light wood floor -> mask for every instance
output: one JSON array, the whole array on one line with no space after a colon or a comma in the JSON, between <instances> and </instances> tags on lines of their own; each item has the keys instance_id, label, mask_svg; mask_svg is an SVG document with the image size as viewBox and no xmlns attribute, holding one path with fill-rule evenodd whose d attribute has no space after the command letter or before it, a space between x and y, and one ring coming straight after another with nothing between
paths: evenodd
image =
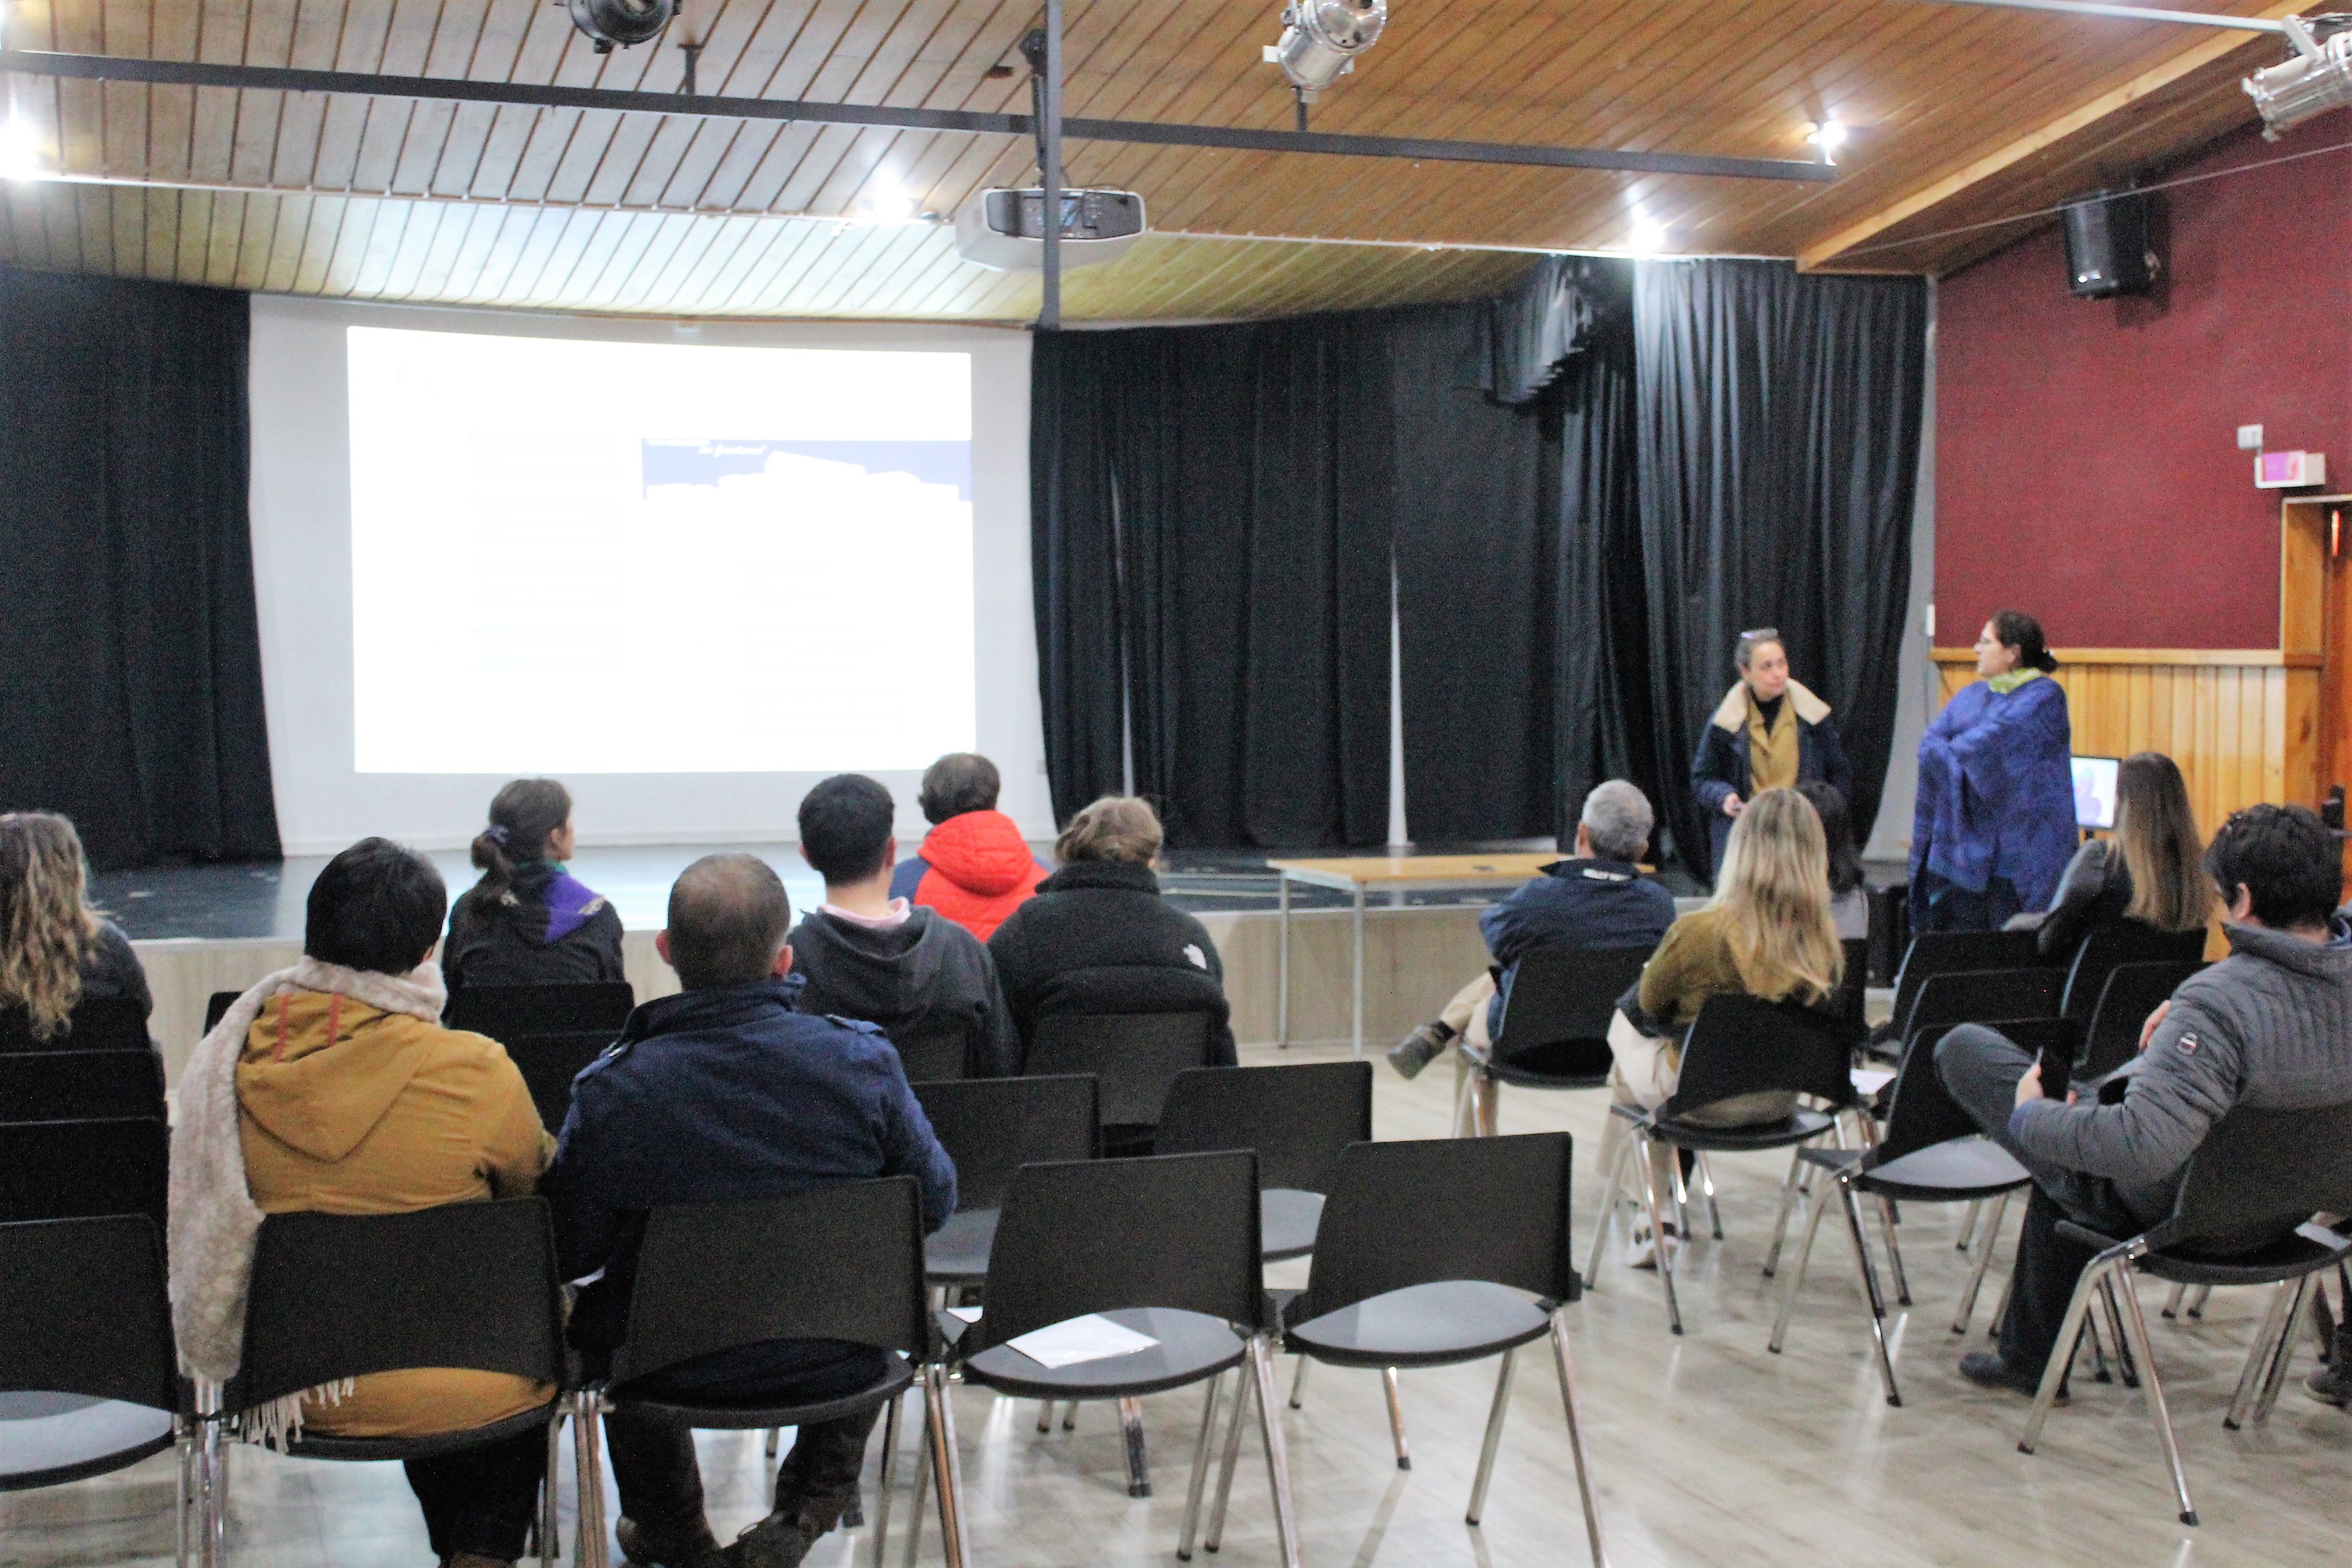
<instances>
[{"instance_id":1,"label":"light wood floor","mask_svg":"<svg viewBox=\"0 0 2352 1568\"><path fill-rule=\"evenodd\" d=\"M1973 1389L1953 1369L1961 1347L1979 1345L2009 1257L2006 1241L1968 1342L1948 1331L1964 1276L1954 1213L1910 1209L1902 1235L1917 1306L1897 1322L1903 1409L1881 1400L1848 1243L1825 1224L1784 1356L1765 1352L1775 1298L1759 1274L1783 1163L1763 1157L1717 1162L1727 1240L1695 1247L1684 1274L1687 1337L1669 1339L1654 1277L1629 1273L1614 1247L1597 1290L1572 1312L1573 1342L1611 1558L1621 1568L1656 1564L1917 1565L2311 1564L2342 1562L2352 1512L2352 1420L2288 1387L2267 1427L2231 1434L2221 1424L2261 1300L2218 1294L2202 1322L2162 1322L2151 1286L2151 1328L2203 1525L2177 1524L2141 1395L2076 1375L2074 1404L2053 1415L2037 1457L2015 1450L2026 1401ZM1538 1347L1524 1352L1484 1528L1462 1523L1493 1375L1491 1365L1403 1374L1414 1469L1395 1469L1376 1377L1318 1367L1302 1410L1285 1413L1308 1568L1469 1568L1587 1561L1555 1383ZM1201 1396L1190 1389L1146 1401L1157 1496L1129 1500L1112 1410L1087 1406L1074 1433L1034 1434L1035 1405L957 1392L973 1563L1031 1567L1171 1564ZM396 1467L294 1462L247 1448L236 1455L231 1558L257 1568L424 1568L430 1561L415 1508ZM113 1478L0 1500L0 1563L27 1566L169 1562L173 1468L166 1455ZM714 1525L723 1541L763 1511L768 1479L755 1435L706 1434L700 1441ZM1504 1131L1568 1128L1580 1145L1580 1236L1589 1237L1601 1097L1507 1092ZM1442 1063L1410 1086L1379 1067L1378 1132L1384 1139L1443 1134L1452 1077ZM1254 1441L1236 1482L1225 1550L1201 1563L1274 1564L1270 1510ZM808 1560L819 1568L870 1563L869 1531L829 1536ZM893 1563L904 1541L905 1491L891 1530ZM923 1562L938 1562L936 1529L925 1538ZM2306 1336L2294 1377L2311 1366Z\"/></svg>"}]
</instances>

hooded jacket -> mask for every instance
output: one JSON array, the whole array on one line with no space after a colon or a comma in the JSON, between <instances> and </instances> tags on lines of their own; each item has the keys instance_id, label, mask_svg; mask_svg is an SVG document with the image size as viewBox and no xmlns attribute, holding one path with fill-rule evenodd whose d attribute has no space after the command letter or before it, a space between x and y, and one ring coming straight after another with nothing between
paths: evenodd
<instances>
[{"instance_id":1,"label":"hooded jacket","mask_svg":"<svg viewBox=\"0 0 2352 1568\"><path fill-rule=\"evenodd\" d=\"M292 989L268 1000L250 1030L235 1072L240 1141L250 1194L264 1213L386 1214L533 1193L553 1149L521 1075L499 1044L479 1035L446 1029L340 994ZM354 1436L427 1435L484 1425L544 1404L552 1392L520 1377L486 1372L427 1369L369 1373L336 1405L307 1406L305 1423L313 1431Z\"/></svg>"},{"instance_id":2,"label":"hooded jacket","mask_svg":"<svg viewBox=\"0 0 2352 1568\"><path fill-rule=\"evenodd\" d=\"M873 1023L897 1046L909 1079L1011 1076L1019 1072L1019 1045L989 950L963 928L929 909L916 908L898 926L878 931L841 921L819 910L808 913L789 935L796 974L805 978L800 1004L802 1011Z\"/></svg>"},{"instance_id":3,"label":"hooded jacket","mask_svg":"<svg viewBox=\"0 0 2352 1568\"><path fill-rule=\"evenodd\" d=\"M451 910L442 963L445 983L452 996L467 985L541 984L612 981L625 978L622 951L623 923L610 903L565 872L558 862L532 859L516 866L509 892L504 897L486 896L478 886L460 895Z\"/></svg>"},{"instance_id":4,"label":"hooded jacket","mask_svg":"<svg viewBox=\"0 0 2352 1568\"><path fill-rule=\"evenodd\" d=\"M1721 866L1732 820L1722 813L1723 801L1736 792L1745 800L1752 795L1748 688L1743 679L1733 685L1704 730L1692 766L1692 787L1709 821L1712 868ZM1799 732L1799 781L1825 781L1853 805L1853 771L1828 704L1797 680L1789 680L1783 700L1791 707Z\"/></svg>"},{"instance_id":5,"label":"hooded jacket","mask_svg":"<svg viewBox=\"0 0 2352 1568\"><path fill-rule=\"evenodd\" d=\"M901 862L894 870L890 896L908 899L915 907L933 909L984 942L1014 908L1033 895L1047 870L1037 862L1012 818L993 809L961 813L931 827L916 856Z\"/></svg>"},{"instance_id":6,"label":"hooded jacket","mask_svg":"<svg viewBox=\"0 0 2352 1568\"><path fill-rule=\"evenodd\" d=\"M1045 1016L1202 1012L1211 1015L1210 1063L1231 1066L1237 1060L1220 958L1212 938L1198 920L1164 900L1151 868L1110 861L1083 861L1062 867L1040 885L1037 897L1024 904L1000 927L990 944L1024 1046Z\"/></svg>"}]
</instances>

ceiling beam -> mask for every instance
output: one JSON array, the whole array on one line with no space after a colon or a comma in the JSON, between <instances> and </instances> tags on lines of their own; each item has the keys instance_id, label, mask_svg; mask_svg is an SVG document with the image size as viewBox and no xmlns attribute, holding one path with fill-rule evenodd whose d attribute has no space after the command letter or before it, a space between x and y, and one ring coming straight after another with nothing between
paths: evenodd
<instances>
[{"instance_id":1,"label":"ceiling beam","mask_svg":"<svg viewBox=\"0 0 2352 1568\"><path fill-rule=\"evenodd\" d=\"M67 79L284 92L307 92L720 119L819 122L892 129L1032 137L1035 123L1030 115L653 92L0 49L0 71ZM1814 162L1451 141L1074 118L1063 121L1064 136L1076 140L1264 152L1821 183L1835 179L1836 170Z\"/></svg>"},{"instance_id":2,"label":"ceiling beam","mask_svg":"<svg viewBox=\"0 0 2352 1568\"><path fill-rule=\"evenodd\" d=\"M1840 256L2064 140L2100 121L2249 45L2244 37L2212 37L1949 174L1871 213L1800 251L1798 260L1800 270L1811 270L1833 264ZM2264 20L2297 14L2310 0L2288 0L2260 14Z\"/></svg>"}]
</instances>

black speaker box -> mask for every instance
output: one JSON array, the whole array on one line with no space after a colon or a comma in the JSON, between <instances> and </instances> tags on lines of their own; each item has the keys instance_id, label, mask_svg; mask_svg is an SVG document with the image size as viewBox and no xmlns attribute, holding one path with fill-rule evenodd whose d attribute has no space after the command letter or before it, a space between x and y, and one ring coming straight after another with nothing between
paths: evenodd
<instances>
[{"instance_id":1,"label":"black speaker box","mask_svg":"<svg viewBox=\"0 0 2352 1568\"><path fill-rule=\"evenodd\" d=\"M2098 193L2063 207L2070 291L2080 297L2101 298L2146 292L2153 286L2158 262L2150 247L2150 196L2144 193L2127 192L2113 194Z\"/></svg>"}]
</instances>

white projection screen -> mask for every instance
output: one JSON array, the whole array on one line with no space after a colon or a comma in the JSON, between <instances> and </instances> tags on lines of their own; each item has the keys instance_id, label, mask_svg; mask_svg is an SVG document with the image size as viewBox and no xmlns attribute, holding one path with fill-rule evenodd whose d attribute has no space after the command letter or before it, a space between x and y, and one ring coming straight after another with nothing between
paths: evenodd
<instances>
[{"instance_id":1,"label":"white projection screen","mask_svg":"<svg viewBox=\"0 0 2352 1568\"><path fill-rule=\"evenodd\" d=\"M928 327L694 325L354 306L256 298L252 362L256 555L280 830L290 852L324 852L372 832L450 847L478 831L488 795L508 777L551 773L572 784L584 843L764 842L793 838L798 798L824 775L858 771L883 779L899 798L902 837L920 833L915 781L942 752L979 749L1000 763L1007 808L1034 836L1051 836L1038 726L1027 556L1025 333Z\"/></svg>"}]
</instances>

